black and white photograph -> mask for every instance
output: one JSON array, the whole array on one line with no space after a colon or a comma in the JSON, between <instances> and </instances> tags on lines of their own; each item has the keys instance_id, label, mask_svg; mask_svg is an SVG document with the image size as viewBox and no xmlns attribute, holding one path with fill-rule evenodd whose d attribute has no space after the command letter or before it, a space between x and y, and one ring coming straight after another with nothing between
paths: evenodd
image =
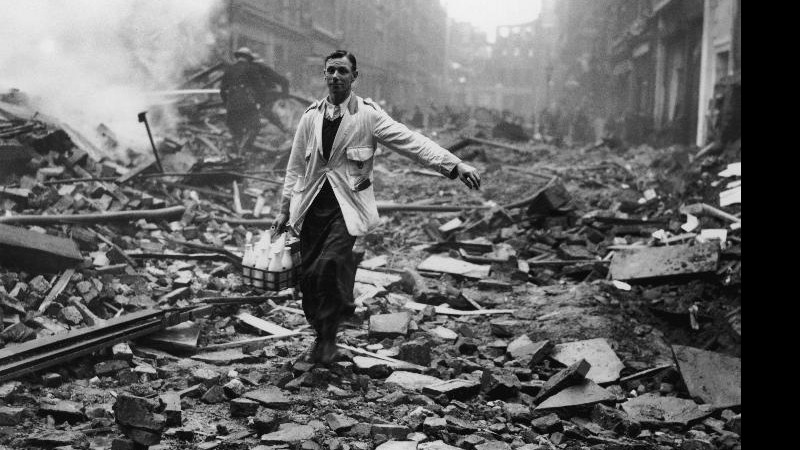
<instances>
[{"instance_id":1,"label":"black and white photograph","mask_svg":"<svg viewBox=\"0 0 800 450\"><path fill-rule=\"evenodd\" d=\"M741 450L741 0L0 0L0 450Z\"/></svg>"}]
</instances>

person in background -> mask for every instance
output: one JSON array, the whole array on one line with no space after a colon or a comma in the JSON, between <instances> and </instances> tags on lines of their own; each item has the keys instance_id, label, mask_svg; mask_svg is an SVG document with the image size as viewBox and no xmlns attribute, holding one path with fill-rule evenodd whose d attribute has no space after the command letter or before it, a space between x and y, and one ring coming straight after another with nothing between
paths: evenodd
<instances>
[{"instance_id":1,"label":"person in background","mask_svg":"<svg viewBox=\"0 0 800 450\"><path fill-rule=\"evenodd\" d=\"M338 50L324 58L324 76L328 89L328 96L311 104L300 120L294 139L286 173L279 212L273 224L273 231L282 232L287 226L300 237L302 268L299 285L305 317L316 332L317 339L307 355L309 362L329 363L336 355L336 335L341 321L354 313L355 308L353 294L356 264L353 252L356 236L365 235L380 224L373 188L375 152L378 143L452 179L458 178L471 189L479 189L481 180L477 170L431 140L394 120L371 99L358 96L352 92L353 84L359 76L356 57L348 51Z\"/></svg>"},{"instance_id":2,"label":"person in background","mask_svg":"<svg viewBox=\"0 0 800 450\"><path fill-rule=\"evenodd\" d=\"M249 150L261 128L259 109L261 100L266 95L263 83L256 67L253 63L254 57L250 49L246 47L242 47L234 52L235 62L226 68L221 80L220 93L226 109L226 123L232 136L234 150L237 156L241 156L245 151Z\"/></svg>"}]
</instances>

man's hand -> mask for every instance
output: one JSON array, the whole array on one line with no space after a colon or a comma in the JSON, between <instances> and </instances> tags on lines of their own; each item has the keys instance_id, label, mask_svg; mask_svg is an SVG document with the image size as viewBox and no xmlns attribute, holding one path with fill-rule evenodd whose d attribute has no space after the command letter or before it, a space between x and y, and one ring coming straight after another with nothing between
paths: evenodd
<instances>
[{"instance_id":1,"label":"man's hand","mask_svg":"<svg viewBox=\"0 0 800 450\"><path fill-rule=\"evenodd\" d=\"M283 213L279 213L274 220L271 228L273 232L280 233L284 232L289 218L287 214Z\"/></svg>"},{"instance_id":2,"label":"man's hand","mask_svg":"<svg viewBox=\"0 0 800 450\"><path fill-rule=\"evenodd\" d=\"M476 168L473 167L465 163L461 162L456 167L458 174L460 180L470 189L480 189L481 180Z\"/></svg>"}]
</instances>

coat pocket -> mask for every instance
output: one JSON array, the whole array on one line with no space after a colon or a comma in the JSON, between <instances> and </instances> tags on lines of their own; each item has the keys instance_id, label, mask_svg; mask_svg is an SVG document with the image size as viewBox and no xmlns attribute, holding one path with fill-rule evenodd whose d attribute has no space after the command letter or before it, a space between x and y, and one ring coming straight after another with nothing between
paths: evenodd
<instances>
[{"instance_id":1,"label":"coat pocket","mask_svg":"<svg viewBox=\"0 0 800 450\"><path fill-rule=\"evenodd\" d=\"M364 186L367 181L371 182L373 164L373 160L375 149L370 146L354 146L346 149L347 163L347 171L348 179L351 189L355 191L362 190L359 186Z\"/></svg>"}]
</instances>

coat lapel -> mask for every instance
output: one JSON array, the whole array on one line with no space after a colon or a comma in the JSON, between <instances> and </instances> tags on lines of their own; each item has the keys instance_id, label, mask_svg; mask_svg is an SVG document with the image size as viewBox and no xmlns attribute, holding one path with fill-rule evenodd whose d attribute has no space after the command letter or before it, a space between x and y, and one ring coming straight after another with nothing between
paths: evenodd
<instances>
[{"instance_id":1,"label":"coat lapel","mask_svg":"<svg viewBox=\"0 0 800 450\"><path fill-rule=\"evenodd\" d=\"M322 142L322 127L324 115L324 105L323 110L318 114L316 115L314 124L315 144L316 151L319 153L319 157L324 159L323 155Z\"/></svg>"}]
</instances>

